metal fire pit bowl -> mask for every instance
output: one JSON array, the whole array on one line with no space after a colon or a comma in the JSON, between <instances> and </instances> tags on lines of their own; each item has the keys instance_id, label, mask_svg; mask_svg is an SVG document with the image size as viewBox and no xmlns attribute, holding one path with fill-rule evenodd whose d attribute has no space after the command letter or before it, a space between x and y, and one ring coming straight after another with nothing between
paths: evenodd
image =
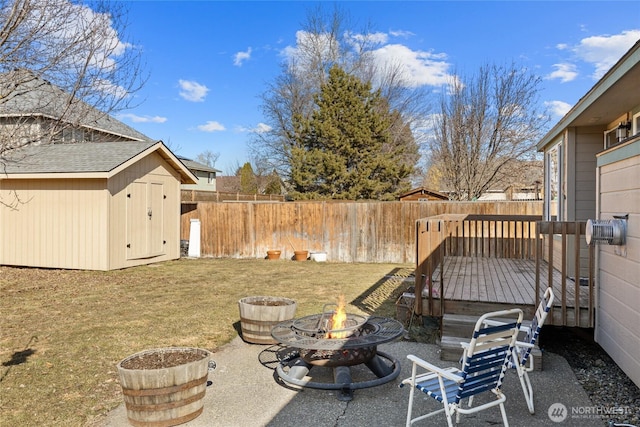
<instances>
[{"instance_id":1,"label":"metal fire pit bowl","mask_svg":"<svg viewBox=\"0 0 640 427\"><path fill-rule=\"evenodd\" d=\"M348 313L345 327L338 330L328 329L327 312L279 323L271 329L272 337L283 345L297 350L297 354L286 360L280 361L276 369L277 374L284 382L298 386L339 391L338 400L347 401L353 399L353 390L381 385L398 377L400 370L400 362L389 355L377 350L377 345L397 339L404 333L404 326L396 320L378 316L366 317ZM315 366L333 368L334 383L317 382L308 378L309 371ZM363 364L376 376L372 379L355 382L351 378L350 367ZM344 333L344 338L331 338L337 333Z\"/></svg>"},{"instance_id":2,"label":"metal fire pit bowl","mask_svg":"<svg viewBox=\"0 0 640 427\"><path fill-rule=\"evenodd\" d=\"M395 340L403 334L404 328L401 323L393 319L378 316L366 317L353 314L347 314L347 327L339 330L314 329L313 325L318 325L324 314L316 314L301 318L279 323L272 328L271 333L272 337L283 345L300 349L323 350L340 350L375 346ZM327 335L347 331L347 336L343 338L328 338Z\"/></svg>"}]
</instances>

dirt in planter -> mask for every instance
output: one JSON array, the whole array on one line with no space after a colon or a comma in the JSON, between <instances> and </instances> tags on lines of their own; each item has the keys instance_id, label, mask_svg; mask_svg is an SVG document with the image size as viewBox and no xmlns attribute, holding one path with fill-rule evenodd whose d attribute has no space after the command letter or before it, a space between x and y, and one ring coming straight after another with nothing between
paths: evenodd
<instances>
[{"instance_id":1,"label":"dirt in planter","mask_svg":"<svg viewBox=\"0 0 640 427\"><path fill-rule=\"evenodd\" d=\"M276 300L258 300L256 301L249 302L246 304L261 306L281 306L290 305L291 303L286 301Z\"/></svg>"},{"instance_id":2,"label":"dirt in planter","mask_svg":"<svg viewBox=\"0 0 640 427\"><path fill-rule=\"evenodd\" d=\"M188 363L198 361L204 358L205 356L202 352L198 352L191 350L177 350L173 351L167 351L151 352L132 357L122 362L121 365L124 369L142 370L149 369L158 369L174 367Z\"/></svg>"}]
</instances>

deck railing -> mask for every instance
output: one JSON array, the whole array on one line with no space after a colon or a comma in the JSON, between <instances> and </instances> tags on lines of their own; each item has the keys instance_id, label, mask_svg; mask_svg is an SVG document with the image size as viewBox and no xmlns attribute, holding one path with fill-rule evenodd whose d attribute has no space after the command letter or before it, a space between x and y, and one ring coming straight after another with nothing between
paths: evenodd
<instances>
[{"instance_id":1,"label":"deck railing","mask_svg":"<svg viewBox=\"0 0 640 427\"><path fill-rule=\"evenodd\" d=\"M554 274L560 276L560 298L555 301L559 305L559 309L551 313L553 324L590 328L595 326L595 282L594 278L595 252L593 245L587 246L585 239L586 222L582 221L569 222L545 221L537 224L538 232L536 246L536 304L538 304L542 286L546 287L550 283L554 283Z\"/></svg>"},{"instance_id":2,"label":"deck railing","mask_svg":"<svg viewBox=\"0 0 640 427\"><path fill-rule=\"evenodd\" d=\"M416 295L424 295L416 300L415 313L426 315L442 315L442 307L444 307L444 275L442 265L446 256L494 257L501 258L524 258L533 259L535 255L535 223L542 218L536 215L481 215L445 214L421 219L416 222ZM434 291L433 281L435 273L439 274L440 292ZM425 308L423 298L427 305Z\"/></svg>"},{"instance_id":3,"label":"deck railing","mask_svg":"<svg viewBox=\"0 0 640 427\"><path fill-rule=\"evenodd\" d=\"M530 303L535 306L539 303L540 290L554 283L554 276L560 274L561 289L556 298L560 313L554 313L554 324L587 327L592 327L594 322L593 289L593 249L588 249L584 243L585 222L543 222L540 216L530 215L440 215L421 219L416 222L416 280L415 293L423 297L415 299L415 314L439 316L443 314L445 291L445 281L443 263L448 256L509 258L535 260L535 290L536 300ZM440 282L439 292L432 282Z\"/></svg>"}]
</instances>

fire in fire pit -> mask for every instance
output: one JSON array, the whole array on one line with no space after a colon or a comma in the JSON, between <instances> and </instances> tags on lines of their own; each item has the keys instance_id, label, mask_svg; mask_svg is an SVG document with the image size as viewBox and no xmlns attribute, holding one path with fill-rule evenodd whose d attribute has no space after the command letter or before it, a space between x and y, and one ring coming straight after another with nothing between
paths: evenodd
<instances>
[{"instance_id":1,"label":"fire in fire pit","mask_svg":"<svg viewBox=\"0 0 640 427\"><path fill-rule=\"evenodd\" d=\"M403 325L395 320L382 317L368 317L347 313L344 309L344 300L337 304L326 304L322 313L280 323L272 329L272 336L283 345L297 349L298 353L296 357L280 362L276 370L279 376L284 382L304 387L339 390L338 399L343 400L351 400L355 389L377 386L395 379L400 374L400 363L394 358L377 350L377 345L391 341L401 336L404 331ZM334 383L324 383L303 380L314 365L333 368ZM376 377L375 379L356 382L352 380L349 367L364 364Z\"/></svg>"}]
</instances>

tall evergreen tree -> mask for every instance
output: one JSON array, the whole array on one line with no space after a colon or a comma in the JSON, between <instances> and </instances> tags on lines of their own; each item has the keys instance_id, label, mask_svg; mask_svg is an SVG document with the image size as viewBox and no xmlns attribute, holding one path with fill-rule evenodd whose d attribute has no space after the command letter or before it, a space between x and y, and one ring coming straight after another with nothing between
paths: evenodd
<instances>
[{"instance_id":1,"label":"tall evergreen tree","mask_svg":"<svg viewBox=\"0 0 640 427\"><path fill-rule=\"evenodd\" d=\"M257 194L258 190L257 179L252 167L250 163L246 162L240 169L237 174L240 176L240 189L241 193L246 194Z\"/></svg>"},{"instance_id":2,"label":"tall evergreen tree","mask_svg":"<svg viewBox=\"0 0 640 427\"><path fill-rule=\"evenodd\" d=\"M393 114L389 109L378 91L372 91L370 85L347 73L337 65L330 69L328 79L314 99L316 107L310 117L294 116L293 123L295 143L291 153L291 197L295 199L359 199L392 200L409 187L408 178L412 171L405 161L405 146L393 143L389 125Z\"/></svg>"}]
</instances>

